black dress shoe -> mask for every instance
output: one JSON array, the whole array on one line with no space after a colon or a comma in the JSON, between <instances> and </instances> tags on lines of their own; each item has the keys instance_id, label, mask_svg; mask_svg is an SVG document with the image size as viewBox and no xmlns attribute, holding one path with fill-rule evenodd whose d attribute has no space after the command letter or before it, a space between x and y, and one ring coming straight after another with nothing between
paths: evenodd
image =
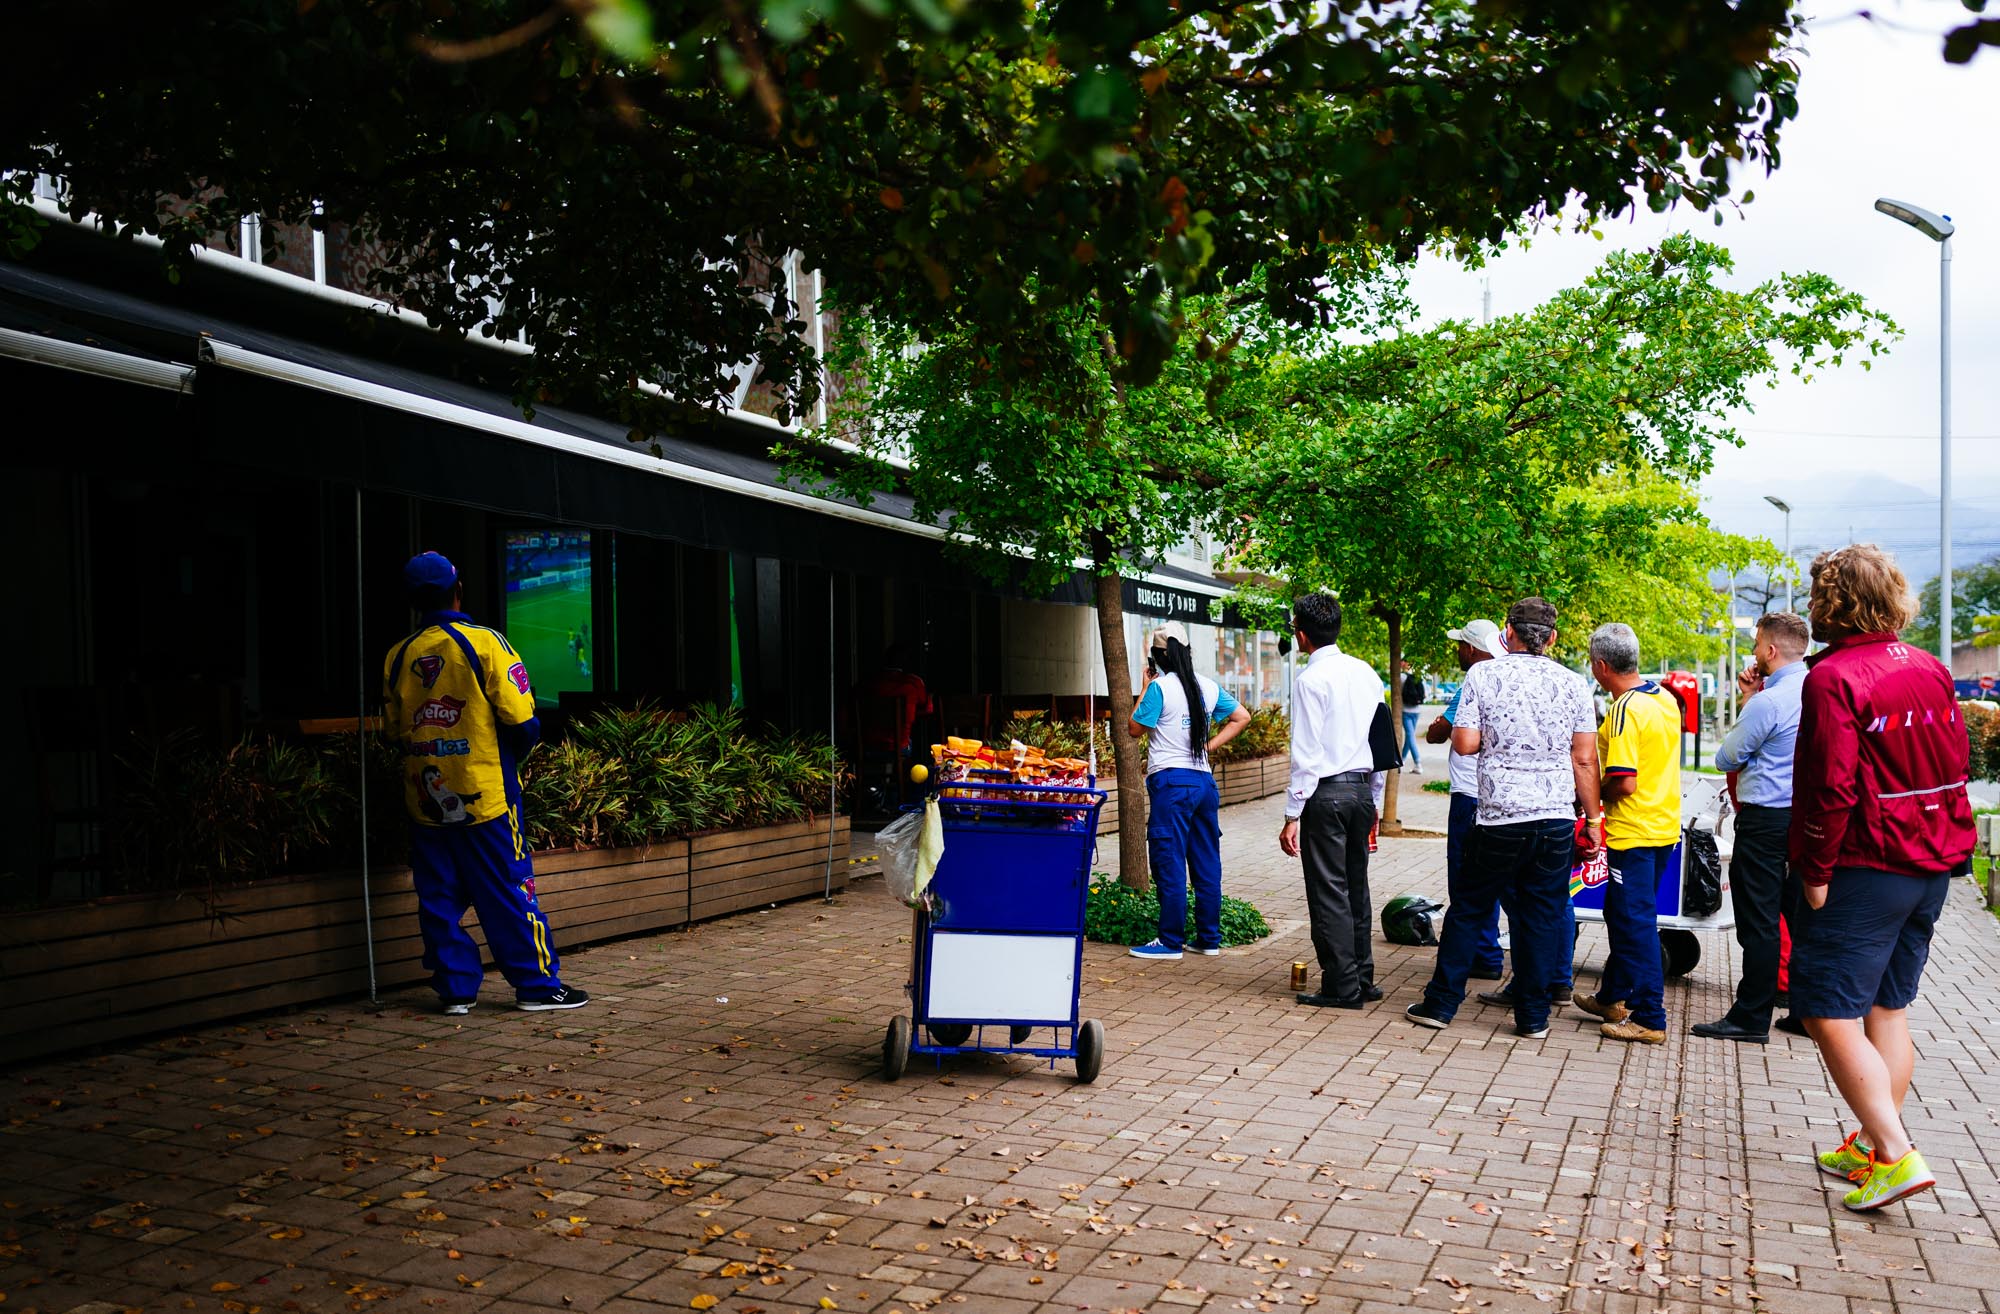
<instances>
[{"instance_id":1,"label":"black dress shoe","mask_svg":"<svg viewBox=\"0 0 2000 1314\"><path fill-rule=\"evenodd\" d=\"M1788 1015L1774 1022L1775 1029L1788 1034L1800 1036L1809 1036L1803 1021L1796 1015Z\"/></svg>"},{"instance_id":2,"label":"black dress shoe","mask_svg":"<svg viewBox=\"0 0 2000 1314\"><path fill-rule=\"evenodd\" d=\"M1692 1034L1699 1037L1759 1044L1768 1044L1768 1032L1745 1027L1726 1017L1721 1020L1694 1024L1690 1029Z\"/></svg>"},{"instance_id":3,"label":"black dress shoe","mask_svg":"<svg viewBox=\"0 0 2000 1314\"><path fill-rule=\"evenodd\" d=\"M1789 992L1780 990L1775 994L1773 1002L1776 1008L1789 1009Z\"/></svg>"},{"instance_id":4,"label":"black dress shoe","mask_svg":"<svg viewBox=\"0 0 2000 1314\"><path fill-rule=\"evenodd\" d=\"M1476 967L1467 974L1471 979L1488 980L1501 980L1504 975L1504 969L1486 969L1482 967Z\"/></svg>"},{"instance_id":5,"label":"black dress shoe","mask_svg":"<svg viewBox=\"0 0 2000 1314\"><path fill-rule=\"evenodd\" d=\"M1475 997L1482 1004L1499 1007L1513 1008L1515 1000L1511 982L1498 989L1479 992Z\"/></svg>"},{"instance_id":6,"label":"black dress shoe","mask_svg":"<svg viewBox=\"0 0 2000 1314\"><path fill-rule=\"evenodd\" d=\"M1343 998L1315 992L1298 994L1294 996L1298 1003L1312 1006L1351 1009L1361 1009L1367 1001L1363 995L1359 994Z\"/></svg>"},{"instance_id":7,"label":"black dress shoe","mask_svg":"<svg viewBox=\"0 0 2000 1314\"><path fill-rule=\"evenodd\" d=\"M1384 993L1380 987L1375 985L1370 985L1361 992L1361 998L1363 1002L1376 1002L1384 999Z\"/></svg>"}]
</instances>

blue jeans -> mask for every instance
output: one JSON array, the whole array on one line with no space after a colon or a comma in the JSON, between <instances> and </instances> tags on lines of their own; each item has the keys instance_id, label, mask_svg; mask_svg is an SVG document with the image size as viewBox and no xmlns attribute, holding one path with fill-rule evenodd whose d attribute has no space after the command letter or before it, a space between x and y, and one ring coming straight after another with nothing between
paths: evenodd
<instances>
[{"instance_id":1,"label":"blue jeans","mask_svg":"<svg viewBox=\"0 0 2000 1314\"><path fill-rule=\"evenodd\" d=\"M1466 847L1475 824L1478 802L1476 797L1453 792L1449 800L1446 857L1449 901L1456 902L1460 897L1462 864ZM1492 916L1480 929L1477 952L1472 963L1490 975L1497 975L1504 970L1504 956L1500 946L1498 928L1500 907L1496 906Z\"/></svg>"},{"instance_id":2,"label":"blue jeans","mask_svg":"<svg viewBox=\"0 0 2000 1314\"><path fill-rule=\"evenodd\" d=\"M1506 897L1515 964L1515 1017L1518 1027L1538 1031L1547 1025L1550 1005L1549 990L1531 988L1533 982L1554 982L1572 949L1565 939L1568 879L1573 861L1574 827L1568 820L1543 820L1492 826L1475 825L1460 872L1460 887L1446 911L1436 969L1425 989L1425 1002L1440 1019L1451 1020L1464 998L1466 984L1478 953L1482 929L1493 922L1497 905Z\"/></svg>"},{"instance_id":3,"label":"blue jeans","mask_svg":"<svg viewBox=\"0 0 2000 1314\"><path fill-rule=\"evenodd\" d=\"M1403 754L1412 764L1422 768L1417 746L1417 726L1420 713L1416 710L1405 709L1402 714L1403 729L1404 733ZM1399 767L1403 758L1399 758Z\"/></svg>"},{"instance_id":4,"label":"blue jeans","mask_svg":"<svg viewBox=\"0 0 2000 1314\"><path fill-rule=\"evenodd\" d=\"M1610 878L1605 888L1605 927L1611 945L1597 992L1600 1002L1624 1002L1634 1022L1657 1030L1665 1029L1664 984L1657 925L1657 886L1673 846L1667 845L1608 850Z\"/></svg>"},{"instance_id":5,"label":"blue jeans","mask_svg":"<svg viewBox=\"0 0 2000 1314\"><path fill-rule=\"evenodd\" d=\"M1218 789L1212 772L1172 768L1152 773L1147 779L1149 800L1147 831L1149 855L1160 903L1159 942L1175 950L1184 948L1188 908L1188 886L1191 878L1194 892L1194 931L1196 947L1220 947L1221 869Z\"/></svg>"}]
</instances>

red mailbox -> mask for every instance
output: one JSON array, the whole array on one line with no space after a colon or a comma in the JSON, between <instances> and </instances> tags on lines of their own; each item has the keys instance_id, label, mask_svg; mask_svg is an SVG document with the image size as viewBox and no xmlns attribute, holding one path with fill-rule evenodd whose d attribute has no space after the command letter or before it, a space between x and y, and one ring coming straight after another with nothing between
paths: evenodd
<instances>
[{"instance_id":1,"label":"red mailbox","mask_svg":"<svg viewBox=\"0 0 2000 1314\"><path fill-rule=\"evenodd\" d=\"M1696 674L1684 671L1671 671L1661 677L1661 682L1681 703L1684 732L1697 733L1700 727L1700 685Z\"/></svg>"}]
</instances>

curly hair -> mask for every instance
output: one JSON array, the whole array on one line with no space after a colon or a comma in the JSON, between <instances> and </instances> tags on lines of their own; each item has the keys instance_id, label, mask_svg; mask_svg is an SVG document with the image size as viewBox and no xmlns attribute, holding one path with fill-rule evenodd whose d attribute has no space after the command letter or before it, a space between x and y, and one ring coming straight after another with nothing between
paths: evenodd
<instances>
[{"instance_id":1,"label":"curly hair","mask_svg":"<svg viewBox=\"0 0 2000 1314\"><path fill-rule=\"evenodd\" d=\"M1874 544L1862 543L1822 552L1814 560L1810 569L1812 583L1809 609L1813 633L1824 641L1850 635L1898 631L1916 615L1917 607L1906 578L1890 554Z\"/></svg>"}]
</instances>

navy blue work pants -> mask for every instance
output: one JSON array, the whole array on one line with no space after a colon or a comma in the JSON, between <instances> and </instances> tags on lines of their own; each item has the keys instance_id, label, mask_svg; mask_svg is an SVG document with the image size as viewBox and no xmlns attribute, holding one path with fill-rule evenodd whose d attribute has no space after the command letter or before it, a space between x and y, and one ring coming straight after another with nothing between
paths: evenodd
<instances>
[{"instance_id":1,"label":"navy blue work pants","mask_svg":"<svg viewBox=\"0 0 2000 1314\"><path fill-rule=\"evenodd\" d=\"M1150 860L1160 904L1159 939L1163 946L1178 950L1184 948L1190 880L1193 886L1195 947L1221 947L1221 867L1218 788L1212 772L1185 768L1171 768L1151 773L1147 779L1149 802L1147 833Z\"/></svg>"}]
</instances>

